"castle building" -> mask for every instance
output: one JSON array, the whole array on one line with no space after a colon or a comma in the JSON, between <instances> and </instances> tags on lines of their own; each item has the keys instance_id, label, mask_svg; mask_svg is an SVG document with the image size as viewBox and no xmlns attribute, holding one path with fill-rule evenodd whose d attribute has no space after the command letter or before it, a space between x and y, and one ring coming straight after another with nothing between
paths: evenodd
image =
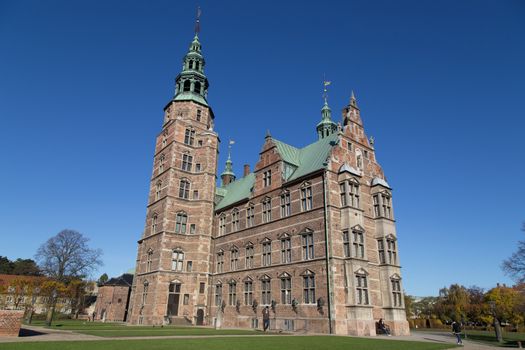
<instances>
[{"instance_id":1,"label":"castle building","mask_svg":"<svg viewBox=\"0 0 525 350\"><path fill-rule=\"evenodd\" d=\"M236 178L229 155L221 179L221 187L216 184L219 138L214 129L215 116L207 100L209 84L204 71L205 62L197 32L184 58L182 70L176 79L174 98L165 106L162 129L157 137L144 233L139 241L128 319L131 324L178 324L211 325L218 327L262 328L262 308L269 307L271 316L270 328L276 330L359 335L376 335L376 322L382 318L394 334L403 335L409 332L405 313L391 189L376 158L373 141L366 136L357 102L353 92L348 105L343 108L341 124L334 123L326 97L321 112L321 120L316 127L317 140L304 148L297 148L274 138L268 133L265 137L259 159L252 171L245 165L243 177Z\"/></svg>"}]
</instances>

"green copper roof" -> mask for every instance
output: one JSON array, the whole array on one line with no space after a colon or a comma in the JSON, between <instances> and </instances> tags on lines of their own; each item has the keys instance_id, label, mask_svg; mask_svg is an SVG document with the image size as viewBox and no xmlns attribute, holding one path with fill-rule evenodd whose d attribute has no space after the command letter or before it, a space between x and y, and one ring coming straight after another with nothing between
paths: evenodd
<instances>
[{"instance_id":1,"label":"green copper roof","mask_svg":"<svg viewBox=\"0 0 525 350\"><path fill-rule=\"evenodd\" d=\"M186 101L191 100L197 102L206 106L208 106L208 104L205 98L201 95L196 93L190 92L180 92L175 96L173 100L176 101Z\"/></svg>"},{"instance_id":2,"label":"green copper roof","mask_svg":"<svg viewBox=\"0 0 525 350\"><path fill-rule=\"evenodd\" d=\"M272 139L280 155L284 162L293 165L292 171L286 175L286 182L294 180L323 168L332 148L338 140L338 134L334 133L311 144L301 149L292 146L277 140ZM216 191L217 195L223 197L217 204L214 210L219 210L245 199L249 199L255 180L255 173L250 174L221 188Z\"/></svg>"},{"instance_id":3,"label":"green copper roof","mask_svg":"<svg viewBox=\"0 0 525 350\"><path fill-rule=\"evenodd\" d=\"M216 204L215 210L219 210L230 205L235 203L239 201L250 197L251 193L255 180L255 173L251 173L246 176L231 183L224 187L220 188L221 190L217 192L217 195L223 195L224 197Z\"/></svg>"}]
</instances>

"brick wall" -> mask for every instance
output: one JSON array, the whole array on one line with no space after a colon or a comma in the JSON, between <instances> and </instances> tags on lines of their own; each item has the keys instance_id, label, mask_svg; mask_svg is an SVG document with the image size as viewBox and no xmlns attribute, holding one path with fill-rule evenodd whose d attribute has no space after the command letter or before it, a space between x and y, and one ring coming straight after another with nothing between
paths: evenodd
<instances>
[{"instance_id":1,"label":"brick wall","mask_svg":"<svg viewBox=\"0 0 525 350\"><path fill-rule=\"evenodd\" d=\"M21 323L24 313L24 311L16 310L0 310L0 337L8 336L11 337L17 337L19 334Z\"/></svg>"}]
</instances>

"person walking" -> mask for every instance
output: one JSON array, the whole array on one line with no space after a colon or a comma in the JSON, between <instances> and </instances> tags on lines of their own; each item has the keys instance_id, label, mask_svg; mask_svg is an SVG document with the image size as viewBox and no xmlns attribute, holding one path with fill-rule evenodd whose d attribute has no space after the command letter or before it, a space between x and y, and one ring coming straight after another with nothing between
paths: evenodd
<instances>
[{"instance_id":1,"label":"person walking","mask_svg":"<svg viewBox=\"0 0 525 350\"><path fill-rule=\"evenodd\" d=\"M463 345L461 338L461 326L458 322L454 321L452 323L452 331L455 336L456 336L458 345Z\"/></svg>"},{"instance_id":2,"label":"person walking","mask_svg":"<svg viewBox=\"0 0 525 350\"><path fill-rule=\"evenodd\" d=\"M265 333L269 327L270 323L270 314L269 307L267 306L263 309L262 313L263 315L263 329Z\"/></svg>"}]
</instances>

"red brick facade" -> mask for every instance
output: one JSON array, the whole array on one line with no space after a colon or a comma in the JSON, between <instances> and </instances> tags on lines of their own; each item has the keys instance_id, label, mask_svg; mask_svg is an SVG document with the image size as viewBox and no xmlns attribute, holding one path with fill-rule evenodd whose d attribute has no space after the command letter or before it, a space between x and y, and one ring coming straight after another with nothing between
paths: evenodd
<instances>
[{"instance_id":1,"label":"red brick facade","mask_svg":"<svg viewBox=\"0 0 525 350\"><path fill-rule=\"evenodd\" d=\"M132 293L130 322L136 324L160 324L168 322L249 328L262 327L262 309L267 306L271 309L271 329L358 335L376 335L376 320L383 318L394 334L408 334L408 323L405 316L391 191L376 160L373 144L365 134L356 102L354 98L343 111L342 125L327 139L312 147L326 151L320 161L313 153L309 161L320 165L296 178L289 176L287 159L276 140L267 135L254 172L253 187L249 195L223 207L219 204L224 193L236 186L236 182L222 189L216 189L218 135L213 131L213 115L210 108L194 101L172 101L165 110L165 123L157 140L145 230L139 242L136 272ZM188 134L196 136L189 143ZM189 189L181 182L188 181Z\"/></svg>"},{"instance_id":2,"label":"red brick facade","mask_svg":"<svg viewBox=\"0 0 525 350\"><path fill-rule=\"evenodd\" d=\"M19 310L0 310L0 337L18 337L20 330L21 326L21 322L25 311Z\"/></svg>"}]
</instances>

